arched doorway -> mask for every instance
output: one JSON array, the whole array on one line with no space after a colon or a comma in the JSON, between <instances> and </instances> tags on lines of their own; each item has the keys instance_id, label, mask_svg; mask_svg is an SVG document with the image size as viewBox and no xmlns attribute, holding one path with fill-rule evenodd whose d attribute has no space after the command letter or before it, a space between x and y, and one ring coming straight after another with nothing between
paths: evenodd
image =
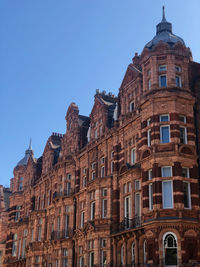
<instances>
[{"instance_id":1,"label":"arched doorway","mask_svg":"<svg viewBox=\"0 0 200 267\"><path fill-rule=\"evenodd\" d=\"M164 260L164 265L168 267L176 267L178 263L177 251L177 239L176 234L168 232L170 233L166 233L163 237L163 242Z\"/></svg>"}]
</instances>

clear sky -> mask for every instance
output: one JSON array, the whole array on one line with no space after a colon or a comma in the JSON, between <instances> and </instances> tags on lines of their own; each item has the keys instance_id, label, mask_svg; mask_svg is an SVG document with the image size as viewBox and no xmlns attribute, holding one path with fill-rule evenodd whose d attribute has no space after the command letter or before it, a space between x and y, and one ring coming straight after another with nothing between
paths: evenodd
<instances>
[{"instance_id":1,"label":"clear sky","mask_svg":"<svg viewBox=\"0 0 200 267\"><path fill-rule=\"evenodd\" d=\"M0 0L0 110L1 116L0 145L1 149L0 158L0 184L9 186L9 179L13 177L13 169L23 156L31 137L35 158L42 155L47 139L54 132L65 133L66 129L65 117L68 106L72 102L78 103L81 115L89 115L92 107L96 89L110 91L117 94L127 67L136 52L141 53L146 43L152 39L155 34L156 26L161 20L162 5L165 4L167 20L173 24L173 32L183 38L187 46L191 48L194 60L200 63L200 0L91 0Z\"/></svg>"}]
</instances>

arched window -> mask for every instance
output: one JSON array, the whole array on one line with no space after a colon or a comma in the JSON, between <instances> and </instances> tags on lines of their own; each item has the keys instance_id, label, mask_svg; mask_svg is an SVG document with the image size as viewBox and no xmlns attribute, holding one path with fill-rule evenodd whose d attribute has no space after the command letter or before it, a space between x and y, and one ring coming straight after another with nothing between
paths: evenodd
<instances>
[{"instance_id":1,"label":"arched window","mask_svg":"<svg viewBox=\"0 0 200 267\"><path fill-rule=\"evenodd\" d=\"M164 260L165 266L177 266L177 238L175 234L173 233L166 233L163 237L163 242L164 256Z\"/></svg>"},{"instance_id":2,"label":"arched window","mask_svg":"<svg viewBox=\"0 0 200 267\"><path fill-rule=\"evenodd\" d=\"M135 244L136 243L132 242L131 249L131 267L134 267L135 265Z\"/></svg>"}]
</instances>

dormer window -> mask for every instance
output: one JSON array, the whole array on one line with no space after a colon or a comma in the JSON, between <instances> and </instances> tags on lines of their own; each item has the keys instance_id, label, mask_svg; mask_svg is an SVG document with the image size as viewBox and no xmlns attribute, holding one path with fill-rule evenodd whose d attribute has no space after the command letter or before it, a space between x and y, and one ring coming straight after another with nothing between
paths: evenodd
<instances>
[{"instance_id":1,"label":"dormer window","mask_svg":"<svg viewBox=\"0 0 200 267\"><path fill-rule=\"evenodd\" d=\"M166 71L167 69L166 65L160 65L159 67L159 71L162 72L162 71Z\"/></svg>"},{"instance_id":2,"label":"dormer window","mask_svg":"<svg viewBox=\"0 0 200 267\"><path fill-rule=\"evenodd\" d=\"M129 106L129 110L131 113L134 109L134 101L132 101L133 102L130 102Z\"/></svg>"}]
</instances>

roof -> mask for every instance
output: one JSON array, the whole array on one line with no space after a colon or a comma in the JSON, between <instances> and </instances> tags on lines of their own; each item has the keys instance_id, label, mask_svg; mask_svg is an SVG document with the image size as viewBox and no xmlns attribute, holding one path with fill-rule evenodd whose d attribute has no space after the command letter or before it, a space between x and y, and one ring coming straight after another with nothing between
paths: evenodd
<instances>
[{"instance_id":1,"label":"roof","mask_svg":"<svg viewBox=\"0 0 200 267\"><path fill-rule=\"evenodd\" d=\"M25 155L24 158L23 158L18 162L16 166L26 166L30 157L33 156L33 151L31 145L31 144L30 142L29 148L25 151Z\"/></svg>"},{"instance_id":2,"label":"roof","mask_svg":"<svg viewBox=\"0 0 200 267\"><path fill-rule=\"evenodd\" d=\"M156 27L157 29L156 34L152 40L145 45L145 48L151 49L157 44L161 41L170 45L171 46L179 42L180 43L185 46L183 39L176 35L172 33L172 24L166 21L164 7L163 8L163 15L162 20Z\"/></svg>"}]
</instances>

